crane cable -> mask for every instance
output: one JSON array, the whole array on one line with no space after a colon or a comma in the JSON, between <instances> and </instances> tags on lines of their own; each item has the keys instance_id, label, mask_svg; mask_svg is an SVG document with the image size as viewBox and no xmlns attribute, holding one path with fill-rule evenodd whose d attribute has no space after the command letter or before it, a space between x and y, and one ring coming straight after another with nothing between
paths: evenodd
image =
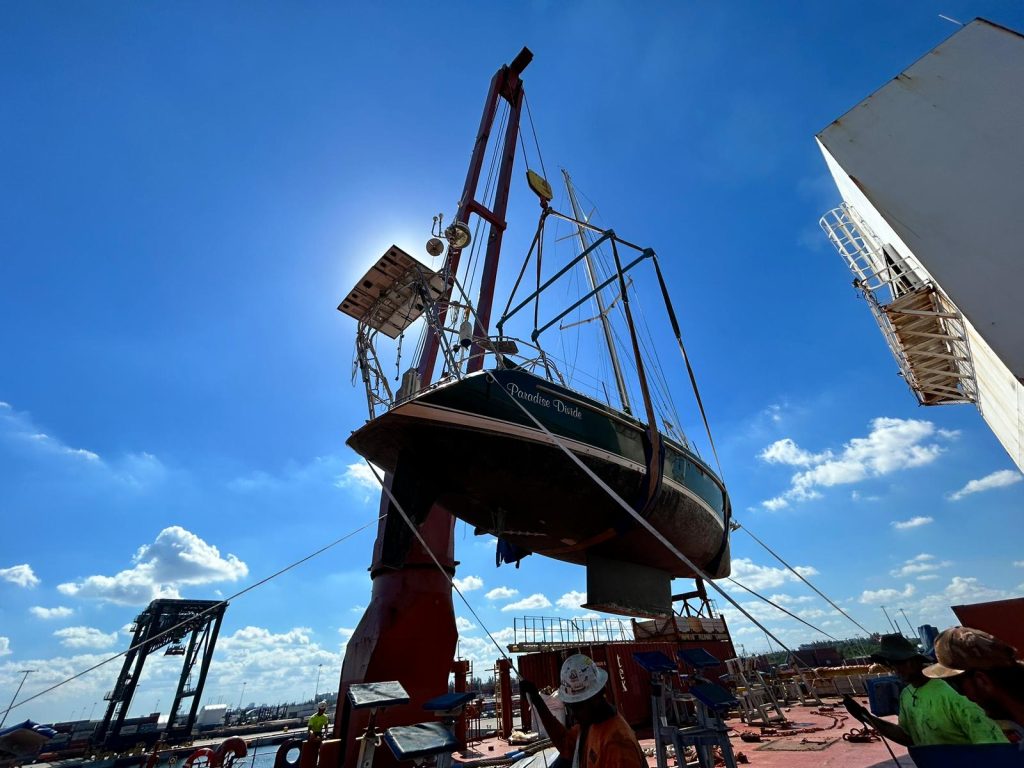
<instances>
[{"instance_id":1,"label":"crane cable","mask_svg":"<svg viewBox=\"0 0 1024 768\"><path fill-rule=\"evenodd\" d=\"M227 606L229 602L265 584L275 578L312 559L361 532L375 523L379 523L387 514L383 513L374 519L268 576L252 584L196 614L131 647L69 677L10 706L8 712L42 696L95 670L123 656L147 646L152 646L155 641L191 624L203 616Z\"/></svg>"}]
</instances>

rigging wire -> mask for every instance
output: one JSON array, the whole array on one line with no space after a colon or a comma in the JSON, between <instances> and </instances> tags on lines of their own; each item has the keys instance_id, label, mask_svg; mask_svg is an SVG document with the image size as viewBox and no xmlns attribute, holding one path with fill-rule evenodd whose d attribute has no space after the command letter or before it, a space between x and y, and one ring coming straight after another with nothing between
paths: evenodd
<instances>
[{"instance_id":1,"label":"rigging wire","mask_svg":"<svg viewBox=\"0 0 1024 768\"><path fill-rule=\"evenodd\" d=\"M735 600L707 574L670 542L648 521L637 512L580 459L565 446L562 440L557 437L508 391L499 385L495 388L504 393L548 439L552 444L558 448L615 502L635 520L663 546L698 575L744 616L791 655L797 663L805 663L797 657L793 651L774 635ZM486 372L486 376L497 385L499 384L492 373Z\"/></svg>"},{"instance_id":2,"label":"rigging wire","mask_svg":"<svg viewBox=\"0 0 1024 768\"><path fill-rule=\"evenodd\" d=\"M455 582L453 576L440 562L421 534L418 527L411 520L391 490L384 482L377 469L371 462L367 461L367 464L383 490L417 539L424 550L430 557L477 621L504 659L508 662L518 676L519 672L514 662L500 646Z\"/></svg>"},{"instance_id":3,"label":"rigging wire","mask_svg":"<svg viewBox=\"0 0 1024 768\"><path fill-rule=\"evenodd\" d=\"M492 144L490 164L483 193L481 198L485 206L492 207L491 196L496 195L497 187L495 182L498 164L501 153L501 147L497 137L504 135L506 126L510 113L510 108L507 103L503 103L499 119L499 125ZM480 254L481 242L479 235L484 219L478 215L471 251L471 257L469 262L466 266L467 279L466 284L466 291L472 293L476 276L477 267L480 260L476 257Z\"/></svg>"},{"instance_id":4,"label":"rigging wire","mask_svg":"<svg viewBox=\"0 0 1024 768\"><path fill-rule=\"evenodd\" d=\"M524 91L523 100L526 104L528 117L531 129L534 139L534 143L537 150L538 157L544 178L547 179L546 169L544 165L543 159L537 134L532 116L532 112L529 105L529 101Z\"/></svg>"},{"instance_id":5,"label":"rigging wire","mask_svg":"<svg viewBox=\"0 0 1024 768\"><path fill-rule=\"evenodd\" d=\"M741 583L731 577L727 577L729 581L770 605L815 631L824 635L835 642L841 642L823 630L815 626L789 610L755 591L748 586Z\"/></svg>"},{"instance_id":6,"label":"rigging wire","mask_svg":"<svg viewBox=\"0 0 1024 768\"><path fill-rule=\"evenodd\" d=\"M812 584L801 574L749 530L745 526L735 523L735 527L743 529L752 538L763 547L788 569L815 592L829 603L833 607L870 637L872 633L868 630L817 588Z\"/></svg>"},{"instance_id":7,"label":"rigging wire","mask_svg":"<svg viewBox=\"0 0 1024 768\"><path fill-rule=\"evenodd\" d=\"M231 601L263 585L298 566L320 555L383 519L387 513L383 513L374 519L268 576L252 584L196 614L123 651L108 658L18 702L11 705L7 711L17 708L73 681L129 653L140 649L176 631L194 623L198 618L224 607Z\"/></svg>"}]
</instances>

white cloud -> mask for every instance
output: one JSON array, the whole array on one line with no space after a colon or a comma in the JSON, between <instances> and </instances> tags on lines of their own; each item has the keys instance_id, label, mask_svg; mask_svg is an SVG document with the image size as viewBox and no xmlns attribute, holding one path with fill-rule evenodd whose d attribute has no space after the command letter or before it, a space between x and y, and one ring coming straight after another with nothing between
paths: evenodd
<instances>
[{"instance_id":1,"label":"white cloud","mask_svg":"<svg viewBox=\"0 0 1024 768\"><path fill-rule=\"evenodd\" d=\"M859 602L863 604L882 604L896 600L909 598L915 594L916 588L911 584L907 584L903 590L888 588L876 590L864 590L859 598Z\"/></svg>"},{"instance_id":2,"label":"white cloud","mask_svg":"<svg viewBox=\"0 0 1024 768\"><path fill-rule=\"evenodd\" d=\"M232 553L223 559L218 549L180 526L172 526L162 530L152 544L141 546L133 557L134 566L113 576L93 575L82 580L58 585L58 590L63 594L77 597L99 599L122 605L141 605L157 598L180 598L179 587L225 581L235 581L248 575L248 566Z\"/></svg>"},{"instance_id":3,"label":"white cloud","mask_svg":"<svg viewBox=\"0 0 1024 768\"><path fill-rule=\"evenodd\" d=\"M1024 560L1019 560L1013 562L1014 567L1024 567Z\"/></svg>"},{"instance_id":4,"label":"white cloud","mask_svg":"<svg viewBox=\"0 0 1024 768\"><path fill-rule=\"evenodd\" d=\"M832 454L829 450L818 454L813 454L803 449L799 448L791 438L785 438L775 442L763 450L758 456L766 462L798 466L808 466L821 463L832 458Z\"/></svg>"},{"instance_id":5,"label":"white cloud","mask_svg":"<svg viewBox=\"0 0 1024 768\"><path fill-rule=\"evenodd\" d=\"M65 618L73 614L73 609L62 606L58 606L51 608L37 606L33 606L28 611L38 618L46 620L50 619Z\"/></svg>"},{"instance_id":6,"label":"white cloud","mask_svg":"<svg viewBox=\"0 0 1024 768\"><path fill-rule=\"evenodd\" d=\"M778 604L788 605L812 602L815 597L808 595L794 596L786 594L774 594L769 596L769 599Z\"/></svg>"},{"instance_id":7,"label":"white cloud","mask_svg":"<svg viewBox=\"0 0 1024 768\"><path fill-rule=\"evenodd\" d=\"M744 585L756 590L767 588L778 587L787 582L798 582L799 578L787 569L758 565L748 558L737 558L732 560L732 578ZM795 570L801 575L805 577L815 576L818 572L815 568L808 566L796 566Z\"/></svg>"},{"instance_id":8,"label":"white cloud","mask_svg":"<svg viewBox=\"0 0 1024 768\"><path fill-rule=\"evenodd\" d=\"M343 473L336 478L335 485L340 488L354 487L369 490L376 490L380 488L380 484L374 475L369 465L365 461L348 465ZM383 470L376 468L382 479L384 475Z\"/></svg>"},{"instance_id":9,"label":"white cloud","mask_svg":"<svg viewBox=\"0 0 1024 768\"><path fill-rule=\"evenodd\" d=\"M769 509L782 507L781 501L804 501L822 497L817 489L859 482L868 478L879 477L901 470L923 466L935 461L945 449L935 438L952 439L954 434L937 430L931 421L880 417L872 420L870 433L865 437L854 438L847 442L838 456L827 450L816 454L801 448L789 438L775 442L759 455L767 462L810 467L792 476L790 488L783 494L761 503Z\"/></svg>"},{"instance_id":10,"label":"white cloud","mask_svg":"<svg viewBox=\"0 0 1024 768\"><path fill-rule=\"evenodd\" d=\"M899 578L903 578L920 574L926 574L951 565L950 561L936 562L934 555L922 553L911 559L906 561L900 568L890 571L890 575Z\"/></svg>"},{"instance_id":11,"label":"white cloud","mask_svg":"<svg viewBox=\"0 0 1024 768\"><path fill-rule=\"evenodd\" d=\"M925 596L915 601L915 611L919 613L924 620L943 628L959 622L951 610L950 606L1005 599L1018 596L1013 592L989 587L981 583L974 577L953 576L945 588L939 592Z\"/></svg>"},{"instance_id":12,"label":"white cloud","mask_svg":"<svg viewBox=\"0 0 1024 768\"><path fill-rule=\"evenodd\" d=\"M462 579L456 578L452 580L454 584L462 593L475 590L482 588L485 585L483 579L474 575L470 575Z\"/></svg>"},{"instance_id":13,"label":"white cloud","mask_svg":"<svg viewBox=\"0 0 1024 768\"><path fill-rule=\"evenodd\" d=\"M11 654L9 638L4 636L0 636L0 656L3 656Z\"/></svg>"},{"instance_id":14,"label":"white cloud","mask_svg":"<svg viewBox=\"0 0 1024 768\"><path fill-rule=\"evenodd\" d=\"M916 581L923 581L936 580L941 577L937 574L932 573L929 573L916 576Z\"/></svg>"},{"instance_id":15,"label":"white cloud","mask_svg":"<svg viewBox=\"0 0 1024 768\"><path fill-rule=\"evenodd\" d=\"M488 591L485 596L487 599L492 601L502 599L506 599L514 596L518 594L518 590L504 586L500 586Z\"/></svg>"},{"instance_id":16,"label":"white cloud","mask_svg":"<svg viewBox=\"0 0 1024 768\"><path fill-rule=\"evenodd\" d=\"M303 626L279 632L267 628L250 625L239 629L229 636L222 636L218 641L208 684L240 693L243 682L247 683L245 698L265 701L302 699L313 696L319 664L323 665L320 682L320 692L331 689L337 680L331 678L341 666L344 650L354 630L347 628L339 628L340 644L337 651L326 648L316 641L312 630Z\"/></svg>"},{"instance_id":17,"label":"white cloud","mask_svg":"<svg viewBox=\"0 0 1024 768\"><path fill-rule=\"evenodd\" d=\"M862 501L869 502L875 502L880 501L880 497L876 495L865 495L857 490L853 490L850 497L852 501L858 502Z\"/></svg>"},{"instance_id":18,"label":"white cloud","mask_svg":"<svg viewBox=\"0 0 1024 768\"><path fill-rule=\"evenodd\" d=\"M100 459L99 455L91 451L84 449L78 449L65 445L63 442L44 433L35 433L28 436L28 438L48 451L57 454L70 456L88 462L93 462L100 463Z\"/></svg>"},{"instance_id":19,"label":"white cloud","mask_svg":"<svg viewBox=\"0 0 1024 768\"><path fill-rule=\"evenodd\" d=\"M40 581L29 564L19 564L11 567L0 569L0 578L21 587L26 588L34 587L40 584Z\"/></svg>"},{"instance_id":20,"label":"white cloud","mask_svg":"<svg viewBox=\"0 0 1024 768\"><path fill-rule=\"evenodd\" d=\"M586 602L587 597L586 592L584 592L574 590L562 595L556 602L557 606L569 610L575 610L581 605Z\"/></svg>"},{"instance_id":21,"label":"white cloud","mask_svg":"<svg viewBox=\"0 0 1024 768\"><path fill-rule=\"evenodd\" d=\"M949 495L950 500L957 501L969 495L1015 484L1024 479L1024 475L1015 470L1001 470L992 473L982 478L969 481L963 488Z\"/></svg>"},{"instance_id":22,"label":"white cloud","mask_svg":"<svg viewBox=\"0 0 1024 768\"><path fill-rule=\"evenodd\" d=\"M27 455L32 455L38 458L56 458L60 462L54 466L58 470L83 470L89 474L84 476L97 477L133 488L142 488L162 479L166 473L165 468L155 456L146 452L128 453L106 460L95 452L84 448L76 448L49 434L35 424L29 414L15 411L8 406L0 409L0 431L6 435L15 443L28 447Z\"/></svg>"},{"instance_id":23,"label":"white cloud","mask_svg":"<svg viewBox=\"0 0 1024 768\"><path fill-rule=\"evenodd\" d=\"M904 521L893 521L889 524L897 530L907 530L930 524L935 520L930 516L916 516Z\"/></svg>"},{"instance_id":24,"label":"white cloud","mask_svg":"<svg viewBox=\"0 0 1024 768\"><path fill-rule=\"evenodd\" d=\"M551 607L553 605L548 598L541 593L536 593L516 602L505 605L501 610L505 612L509 611L524 610L532 610Z\"/></svg>"},{"instance_id":25,"label":"white cloud","mask_svg":"<svg viewBox=\"0 0 1024 768\"><path fill-rule=\"evenodd\" d=\"M477 627L470 621L464 617L458 616L456 619L456 630L461 633L471 631Z\"/></svg>"},{"instance_id":26,"label":"white cloud","mask_svg":"<svg viewBox=\"0 0 1024 768\"><path fill-rule=\"evenodd\" d=\"M762 506L770 511L775 511L782 508L788 507L789 505L788 501L781 496L768 499L762 502Z\"/></svg>"},{"instance_id":27,"label":"white cloud","mask_svg":"<svg viewBox=\"0 0 1024 768\"><path fill-rule=\"evenodd\" d=\"M115 631L108 634L95 628L83 626L72 626L55 631L53 635L61 640L62 645L72 648L81 648L104 649L112 647L116 642L118 633Z\"/></svg>"}]
</instances>

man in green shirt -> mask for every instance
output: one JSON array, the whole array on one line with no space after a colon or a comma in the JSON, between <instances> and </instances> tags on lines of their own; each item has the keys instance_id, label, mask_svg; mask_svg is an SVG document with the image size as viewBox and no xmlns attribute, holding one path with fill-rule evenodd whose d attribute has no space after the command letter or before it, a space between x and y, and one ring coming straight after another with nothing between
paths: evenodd
<instances>
[{"instance_id":1,"label":"man in green shirt","mask_svg":"<svg viewBox=\"0 0 1024 768\"><path fill-rule=\"evenodd\" d=\"M931 660L920 654L912 643L901 635L883 635L881 642L881 648L871 659L889 666L906 685L900 696L898 725L872 715L862 706L849 697L844 698L844 705L854 717L876 729L880 734L891 740L908 747L942 744L969 744L1006 743L1006 738L996 723L986 716L982 709L958 693L942 680L925 677L921 671Z\"/></svg>"},{"instance_id":2,"label":"man in green shirt","mask_svg":"<svg viewBox=\"0 0 1024 768\"><path fill-rule=\"evenodd\" d=\"M311 738L323 739L324 731L329 721L326 712L327 701L321 701L318 705L318 709L317 713L311 716L308 721L307 728Z\"/></svg>"}]
</instances>

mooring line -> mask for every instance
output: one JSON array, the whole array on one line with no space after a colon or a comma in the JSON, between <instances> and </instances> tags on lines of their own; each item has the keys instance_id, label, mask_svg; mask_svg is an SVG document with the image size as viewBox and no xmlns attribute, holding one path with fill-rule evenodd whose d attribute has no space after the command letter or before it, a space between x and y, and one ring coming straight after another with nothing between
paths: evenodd
<instances>
[{"instance_id":1,"label":"mooring line","mask_svg":"<svg viewBox=\"0 0 1024 768\"><path fill-rule=\"evenodd\" d=\"M484 373L548 438L557 447L601 488L624 510L667 549L698 575L744 616L790 654L796 663L807 665L784 643L773 634L736 601L707 574L666 539L659 531L637 512L571 451L515 397L502 386L489 370Z\"/></svg>"},{"instance_id":2,"label":"mooring line","mask_svg":"<svg viewBox=\"0 0 1024 768\"><path fill-rule=\"evenodd\" d=\"M382 514L376 518L274 573L220 601L189 618L131 647L69 677L10 706L8 712L59 688L113 661L154 642L194 622L199 618L219 609L235 599L265 584L275 578L321 554L364 530L375 523L379 523L386 515Z\"/></svg>"},{"instance_id":3,"label":"mooring line","mask_svg":"<svg viewBox=\"0 0 1024 768\"><path fill-rule=\"evenodd\" d=\"M498 643L455 582L453 577L441 563L423 537L418 528L409 517L373 464L367 460L368 465L384 492L398 511L404 521L416 537L426 553L427 553L477 621L504 659L508 662L519 677L518 669L513 661Z\"/></svg>"}]
</instances>

